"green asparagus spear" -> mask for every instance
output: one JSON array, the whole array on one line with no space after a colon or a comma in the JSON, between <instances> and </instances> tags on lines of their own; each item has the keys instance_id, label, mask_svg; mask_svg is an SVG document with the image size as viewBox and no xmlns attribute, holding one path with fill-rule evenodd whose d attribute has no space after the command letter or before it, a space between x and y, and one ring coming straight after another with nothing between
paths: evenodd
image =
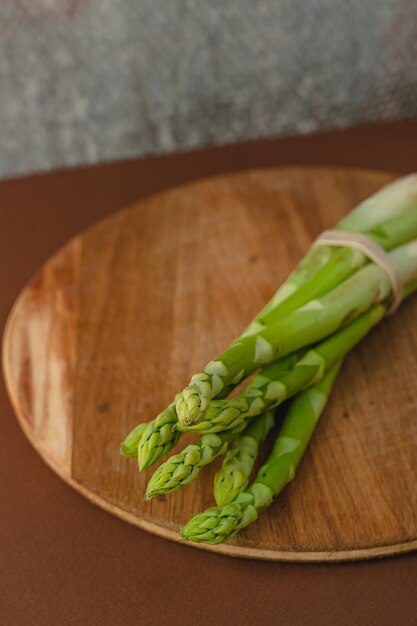
<instances>
[{"instance_id":1,"label":"green asparagus spear","mask_svg":"<svg viewBox=\"0 0 417 626\"><path fill-rule=\"evenodd\" d=\"M350 212L338 223L337 227L342 230L346 230L352 232L364 232L373 228L382 222L405 212L412 205L417 201L417 174L411 174L394 181L366 199Z\"/></svg>"},{"instance_id":2,"label":"green asparagus spear","mask_svg":"<svg viewBox=\"0 0 417 626\"><path fill-rule=\"evenodd\" d=\"M172 456L158 468L152 476L148 484L146 492L146 499L150 499L155 496L176 491L194 480L204 466L210 463L218 456L225 452L229 442L236 438L236 433L230 431L225 433L203 435L197 443L188 445L183 451L178 454Z\"/></svg>"},{"instance_id":3,"label":"green asparagus spear","mask_svg":"<svg viewBox=\"0 0 417 626\"><path fill-rule=\"evenodd\" d=\"M215 361L210 361L202 372L193 376L190 385L177 397L176 408L179 421L183 425L197 424L204 419L210 407L212 398L226 385L237 382L261 366L322 339L335 332L349 321L356 318L376 303L385 301L391 295L391 284L385 271L371 262L323 297L311 301L287 317L268 326L258 334L241 337ZM404 283L412 279L417 272L417 239L393 250L389 254L397 264Z\"/></svg>"},{"instance_id":4,"label":"green asparagus spear","mask_svg":"<svg viewBox=\"0 0 417 626\"><path fill-rule=\"evenodd\" d=\"M177 421L177 416L174 404L173 403L153 420L147 423L139 443L137 452L138 458L139 469L144 470L148 468L162 456L172 449L179 440L180 434L175 428Z\"/></svg>"},{"instance_id":5,"label":"green asparagus spear","mask_svg":"<svg viewBox=\"0 0 417 626\"><path fill-rule=\"evenodd\" d=\"M130 432L122 443L120 449L122 454L130 458L134 458L137 457L138 446L143 434L143 433L147 426L147 423L142 423L138 425Z\"/></svg>"},{"instance_id":6,"label":"green asparagus spear","mask_svg":"<svg viewBox=\"0 0 417 626\"><path fill-rule=\"evenodd\" d=\"M353 349L382 318L386 311L386 305L380 303L346 326L308 351L293 367L282 373L277 373L275 364L265 367L260 373L255 375L247 388L239 395L229 400L214 400L206 417L202 422L188 426L177 425L184 431L204 433L214 433L236 428L250 418L257 415L266 410L275 407L320 379L326 371Z\"/></svg>"},{"instance_id":7,"label":"green asparagus spear","mask_svg":"<svg viewBox=\"0 0 417 626\"><path fill-rule=\"evenodd\" d=\"M297 396L292 402L288 413L268 459L260 469L254 482L248 490L239 494L235 500L225 505L210 508L192 518L180 532L181 539L202 543L217 544L228 540L239 531L257 519L261 510L270 505L274 496L278 495L293 478L320 416L327 402L332 386L341 364L340 362L333 366L322 380Z\"/></svg>"},{"instance_id":8,"label":"green asparagus spear","mask_svg":"<svg viewBox=\"0 0 417 626\"><path fill-rule=\"evenodd\" d=\"M224 505L234 500L240 492L246 489L259 449L260 444L266 437L274 423L274 415L273 411L266 411L253 420L249 425L236 440L233 445L227 452L225 456L221 467L215 476L214 485L214 494L217 505Z\"/></svg>"}]
</instances>

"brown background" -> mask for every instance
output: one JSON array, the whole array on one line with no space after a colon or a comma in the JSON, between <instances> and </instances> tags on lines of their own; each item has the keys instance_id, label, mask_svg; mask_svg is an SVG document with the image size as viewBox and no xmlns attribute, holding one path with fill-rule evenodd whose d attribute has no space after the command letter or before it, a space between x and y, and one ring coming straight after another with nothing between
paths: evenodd
<instances>
[{"instance_id":1,"label":"brown background","mask_svg":"<svg viewBox=\"0 0 417 626\"><path fill-rule=\"evenodd\" d=\"M91 505L59 480L43 463L21 434L2 386L0 404L0 624L184 624L274 624L282 621L288 626L303 624L417 624L417 597L415 593L417 555L364 563L336 565L292 565L239 560L210 554L165 541L133 528ZM18 290L42 262L69 238L104 215L153 192L200 177L244 168L284 164L321 164L363 166L402 172L417 170L417 122L409 122L371 128L367 127L300 138L248 144L174 156L152 158L8 181L0 184L0 284L2 288L0 315L2 327Z\"/></svg>"}]
</instances>

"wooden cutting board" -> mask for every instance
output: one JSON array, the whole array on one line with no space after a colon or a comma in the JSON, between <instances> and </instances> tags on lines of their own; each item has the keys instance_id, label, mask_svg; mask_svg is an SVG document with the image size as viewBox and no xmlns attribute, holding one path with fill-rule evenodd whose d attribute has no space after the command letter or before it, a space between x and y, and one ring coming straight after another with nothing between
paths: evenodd
<instances>
[{"instance_id":1,"label":"wooden cutting board","mask_svg":"<svg viewBox=\"0 0 417 626\"><path fill-rule=\"evenodd\" d=\"M194 183L151 198L118 213L75 238L46 263L23 290L10 315L4 338L4 370L10 396L22 429L46 462L69 484L99 506L148 531L176 541L178 530L191 516L213 504L212 485L217 463L201 472L198 481L179 492L145 503L143 496L151 471L139 475L135 462L119 456L119 443L136 423L153 418L209 359L217 355L244 327L274 292L322 229L330 227L363 198L394 178L386 173L342 169L292 168L252 171ZM275 560L304 561L350 560L405 552L417 549L417 297L404 304L394 317L382 323L348 359L294 481L258 521L227 544L206 548L224 554Z\"/></svg>"}]
</instances>

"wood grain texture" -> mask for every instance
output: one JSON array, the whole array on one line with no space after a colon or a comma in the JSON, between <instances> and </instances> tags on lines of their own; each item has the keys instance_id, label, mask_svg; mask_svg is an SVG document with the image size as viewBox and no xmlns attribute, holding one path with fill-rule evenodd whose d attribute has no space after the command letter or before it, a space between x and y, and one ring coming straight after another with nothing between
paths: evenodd
<instances>
[{"instance_id":1,"label":"wood grain texture","mask_svg":"<svg viewBox=\"0 0 417 626\"><path fill-rule=\"evenodd\" d=\"M128 521L167 538L177 540L178 530L192 515L212 504L212 482L217 463L203 471L197 481L179 492L144 503L143 494L151 471L139 475L134 462L119 456L120 441L136 423L152 419L208 360L223 350L271 296L322 229L331 227L355 204L393 178L389 174L354 170L315 168L290 168L253 171L194 183L154 197L118 213L77 237L47 263L21 293L9 318L4 338L3 361L8 389L21 426L37 450L64 480L97 504ZM417 398L414 391L417 381L417 331L415 324L417 302L414 298L383 324L348 358L295 480L258 520L229 543L218 546L193 546L233 555L278 560L320 561L367 558L417 549ZM193 437L183 438L181 447Z\"/></svg>"}]
</instances>

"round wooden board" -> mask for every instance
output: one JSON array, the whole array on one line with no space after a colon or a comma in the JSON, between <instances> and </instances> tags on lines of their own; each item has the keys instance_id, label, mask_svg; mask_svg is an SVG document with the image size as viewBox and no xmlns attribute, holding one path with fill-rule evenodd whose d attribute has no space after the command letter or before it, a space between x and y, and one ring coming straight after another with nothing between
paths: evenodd
<instances>
[{"instance_id":1,"label":"round wooden board","mask_svg":"<svg viewBox=\"0 0 417 626\"><path fill-rule=\"evenodd\" d=\"M179 529L192 515L212 504L212 481L217 464L205 469L196 482L177 493L145 503L143 496L149 473L139 475L135 463L119 456L119 442L136 423L153 418L203 365L238 335L292 269L320 231L331 226L361 200L394 177L389 174L366 171L322 168L292 168L252 171L191 184L143 201L118 213L74 239L47 262L22 292L10 315L4 339L4 371L11 398L22 429L47 463L68 483L99 506L144 529L175 541ZM417 300L413 299L382 325L349 357L294 481L257 522L228 543L206 549L230 555L276 560L303 561L351 560L411 551L417 547L417 397L416 328Z\"/></svg>"}]
</instances>

